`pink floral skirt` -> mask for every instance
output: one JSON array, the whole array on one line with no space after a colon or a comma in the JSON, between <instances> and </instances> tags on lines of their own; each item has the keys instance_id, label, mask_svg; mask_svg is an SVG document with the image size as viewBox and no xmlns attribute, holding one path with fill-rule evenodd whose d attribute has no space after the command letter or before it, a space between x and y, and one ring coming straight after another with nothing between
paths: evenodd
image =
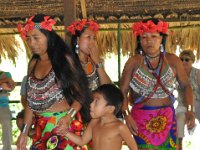
<instances>
[{"instance_id":1,"label":"pink floral skirt","mask_svg":"<svg viewBox=\"0 0 200 150\"><path fill-rule=\"evenodd\" d=\"M168 149L176 149L177 136L176 135L176 122L174 108L171 106L165 106L157 107L147 106L137 107L141 104L135 104L132 109L131 114L137 125L138 129L138 134L135 138L139 148L149 148Z\"/></svg>"}]
</instances>

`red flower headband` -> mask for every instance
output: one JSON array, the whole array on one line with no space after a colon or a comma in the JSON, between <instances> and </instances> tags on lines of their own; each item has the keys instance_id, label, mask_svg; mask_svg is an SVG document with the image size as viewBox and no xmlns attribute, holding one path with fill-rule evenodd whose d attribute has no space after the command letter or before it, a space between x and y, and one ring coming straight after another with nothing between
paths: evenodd
<instances>
[{"instance_id":1,"label":"red flower headband","mask_svg":"<svg viewBox=\"0 0 200 150\"><path fill-rule=\"evenodd\" d=\"M160 21L160 19L157 25L155 24L154 23L152 20L150 20L146 22L138 22L134 24L133 24L132 28L134 33L136 36L140 36L141 35L145 33L143 32L148 32L152 33L157 31L161 33L166 34L168 30L168 23L166 22Z\"/></svg>"},{"instance_id":2,"label":"red flower headband","mask_svg":"<svg viewBox=\"0 0 200 150\"><path fill-rule=\"evenodd\" d=\"M26 24L24 27L23 25L19 23L17 27L18 29L18 31L21 35L22 39L26 40L24 39L26 39L26 35L28 31L33 30L35 28L42 29L50 31L52 31L52 27L55 23L56 25L56 21L52 19L50 19L50 16L46 16L44 17L44 21L43 21L40 23L35 23L31 20L35 17L33 16L31 17L30 17L26 23Z\"/></svg>"},{"instance_id":3,"label":"red flower headband","mask_svg":"<svg viewBox=\"0 0 200 150\"><path fill-rule=\"evenodd\" d=\"M91 20L87 21L86 19L82 19L81 21L77 21L72 23L71 25L67 27L67 30L73 35L77 34L76 33L76 30L81 31L82 31L84 27L89 27L87 28L95 32L97 32L99 30L99 26L95 21Z\"/></svg>"}]
</instances>

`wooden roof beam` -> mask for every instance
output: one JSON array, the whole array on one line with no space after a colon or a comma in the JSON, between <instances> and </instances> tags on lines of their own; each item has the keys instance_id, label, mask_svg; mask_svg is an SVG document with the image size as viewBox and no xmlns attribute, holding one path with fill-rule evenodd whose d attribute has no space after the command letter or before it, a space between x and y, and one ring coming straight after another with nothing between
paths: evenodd
<instances>
[{"instance_id":1,"label":"wooden roof beam","mask_svg":"<svg viewBox=\"0 0 200 150\"><path fill-rule=\"evenodd\" d=\"M81 0L81 5L82 17L85 19L87 19L87 13L86 8L86 4L85 0Z\"/></svg>"}]
</instances>

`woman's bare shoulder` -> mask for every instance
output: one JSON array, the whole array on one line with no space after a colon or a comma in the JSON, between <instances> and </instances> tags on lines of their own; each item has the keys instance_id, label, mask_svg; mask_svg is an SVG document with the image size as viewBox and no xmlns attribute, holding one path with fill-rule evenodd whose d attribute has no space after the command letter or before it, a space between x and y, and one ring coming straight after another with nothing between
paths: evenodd
<instances>
[{"instance_id":1,"label":"woman's bare shoulder","mask_svg":"<svg viewBox=\"0 0 200 150\"><path fill-rule=\"evenodd\" d=\"M137 54L133 56L128 59L125 65L126 68L135 68L135 67L139 66L139 65L141 62L142 56Z\"/></svg>"},{"instance_id":2,"label":"woman's bare shoulder","mask_svg":"<svg viewBox=\"0 0 200 150\"><path fill-rule=\"evenodd\" d=\"M171 66L176 66L180 64L181 62L180 58L174 54L170 53L166 53L166 58L168 62L170 65Z\"/></svg>"}]
</instances>

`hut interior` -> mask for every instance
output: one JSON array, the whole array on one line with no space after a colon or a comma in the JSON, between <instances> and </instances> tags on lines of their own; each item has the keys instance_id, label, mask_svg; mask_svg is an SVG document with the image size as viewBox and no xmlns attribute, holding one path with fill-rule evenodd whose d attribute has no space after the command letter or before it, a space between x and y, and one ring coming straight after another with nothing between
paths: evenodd
<instances>
[{"instance_id":1,"label":"hut interior","mask_svg":"<svg viewBox=\"0 0 200 150\"><path fill-rule=\"evenodd\" d=\"M90 19L95 19L100 25L101 30L98 34L98 42L100 42L100 48L103 54L110 52L117 54L121 48L123 56L127 54L131 55L134 54L135 42L131 29L132 23L143 19L154 18L162 19L169 22L170 29L168 35L167 51L174 53L178 44L183 49L189 49L197 51L197 59L200 58L200 0L192 0L188 1L184 0L168 0L162 1L148 0L63 0L4 0L0 0L0 53L2 57L8 56L14 63L19 50L18 49L18 41L16 41L15 36L18 32L16 27L18 22L25 22L27 18L35 14L41 13L53 16L57 21L56 30L64 34L64 26L72 22L73 20L85 18Z\"/></svg>"}]
</instances>

